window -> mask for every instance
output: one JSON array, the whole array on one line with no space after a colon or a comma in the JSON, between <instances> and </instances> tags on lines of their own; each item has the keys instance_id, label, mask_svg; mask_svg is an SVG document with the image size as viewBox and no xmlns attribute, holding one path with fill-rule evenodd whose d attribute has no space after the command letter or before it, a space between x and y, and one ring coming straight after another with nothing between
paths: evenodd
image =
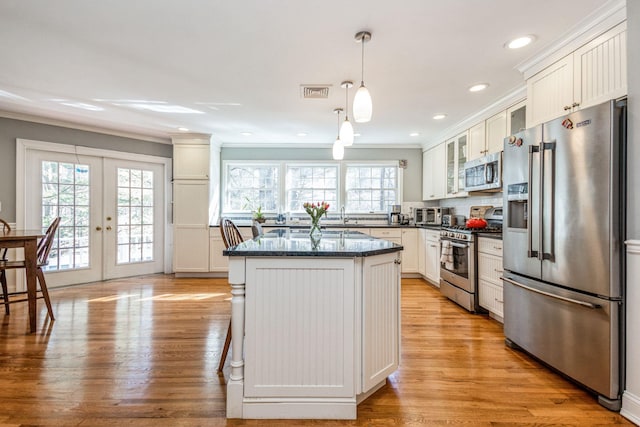
<instances>
[{"instance_id":1,"label":"window","mask_svg":"<svg viewBox=\"0 0 640 427\"><path fill-rule=\"evenodd\" d=\"M334 165L288 165L286 175L286 210L292 212L302 211L304 202L315 202L324 201L328 203L332 206L337 206L338 200L338 164Z\"/></svg>"},{"instance_id":2,"label":"window","mask_svg":"<svg viewBox=\"0 0 640 427\"><path fill-rule=\"evenodd\" d=\"M275 161L245 162L233 160L223 162L222 215L247 214L261 206L263 212L274 214L282 212L303 213L303 203L325 201L331 205L330 215L339 215L341 205L345 207L346 212L367 214L372 213L376 214L387 213L390 205L401 203L401 191L402 175L396 161L361 162L355 163L339 162Z\"/></svg>"},{"instance_id":3,"label":"window","mask_svg":"<svg viewBox=\"0 0 640 427\"><path fill-rule=\"evenodd\" d=\"M279 205L279 168L277 164L265 164L227 163L225 169L225 186L223 206L223 212L237 212L250 211L261 207L264 212L277 212Z\"/></svg>"},{"instance_id":4,"label":"window","mask_svg":"<svg viewBox=\"0 0 640 427\"><path fill-rule=\"evenodd\" d=\"M394 165L366 164L348 164L346 168L345 191L346 200L345 204L345 208L347 212L374 213L388 212L389 207L399 202L398 194L399 190L398 167Z\"/></svg>"}]
</instances>

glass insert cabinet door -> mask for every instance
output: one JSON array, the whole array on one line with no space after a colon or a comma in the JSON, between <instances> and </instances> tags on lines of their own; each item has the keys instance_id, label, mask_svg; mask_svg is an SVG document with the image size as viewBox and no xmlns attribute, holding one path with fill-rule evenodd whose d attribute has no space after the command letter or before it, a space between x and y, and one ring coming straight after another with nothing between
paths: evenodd
<instances>
[{"instance_id":1,"label":"glass insert cabinet door","mask_svg":"<svg viewBox=\"0 0 640 427\"><path fill-rule=\"evenodd\" d=\"M468 146L468 136L467 132L465 132L446 142L446 174L447 184L446 188L447 192L447 196L452 197L460 196L464 189L464 165L467 160Z\"/></svg>"}]
</instances>

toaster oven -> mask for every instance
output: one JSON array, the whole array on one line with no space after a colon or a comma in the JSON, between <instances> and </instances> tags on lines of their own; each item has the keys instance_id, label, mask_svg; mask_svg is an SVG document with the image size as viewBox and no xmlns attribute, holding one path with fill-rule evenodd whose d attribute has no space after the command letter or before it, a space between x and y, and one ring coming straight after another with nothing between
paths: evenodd
<instances>
[{"instance_id":1,"label":"toaster oven","mask_svg":"<svg viewBox=\"0 0 640 427\"><path fill-rule=\"evenodd\" d=\"M414 223L417 225L442 225L442 216L451 213L451 208L435 207L428 207L426 208L421 208L415 209L414 216Z\"/></svg>"}]
</instances>

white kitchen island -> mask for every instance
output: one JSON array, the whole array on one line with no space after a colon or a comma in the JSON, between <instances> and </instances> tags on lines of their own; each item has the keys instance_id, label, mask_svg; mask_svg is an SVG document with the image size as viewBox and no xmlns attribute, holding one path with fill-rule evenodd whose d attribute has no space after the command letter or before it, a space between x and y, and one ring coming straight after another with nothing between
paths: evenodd
<instances>
[{"instance_id":1,"label":"white kitchen island","mask_svg":"<svg viewBox=\"0 0 640 427\"><path fill-rule=\"evenodd\" d=\"M229 259L229 280L232 290L232 349L231 370L227 386L227 418L308 419L356 419L357 405L385 384L386 377L398 368L400 349L400 259L402 246L355 232L324 232L322 238L314 243L304 231L296 233L283 230L276 230L223 252Z\"/></svg>"}]
</instances>

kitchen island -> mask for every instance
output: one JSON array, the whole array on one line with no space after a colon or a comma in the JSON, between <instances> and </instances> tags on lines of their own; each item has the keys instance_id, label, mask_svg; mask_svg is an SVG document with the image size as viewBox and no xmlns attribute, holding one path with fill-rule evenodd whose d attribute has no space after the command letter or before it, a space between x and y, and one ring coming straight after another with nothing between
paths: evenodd
<instances>
[{"instance_id":1,"label":"kitchen island","mask_svg":"<svg viewBox=\"0 0 640 427\"><path fill-rule=\"evenodd\" d=\"M398 368L400 349L400 257L403 246L356 232L325 231L320 239L312 239L305 231L276 230L224 251L229 258L229 280L232 290L232 349L231 370L227 386L227 418L356 419L357 405L385 384L386 377Z\"/></svg>"}]
</instances>

